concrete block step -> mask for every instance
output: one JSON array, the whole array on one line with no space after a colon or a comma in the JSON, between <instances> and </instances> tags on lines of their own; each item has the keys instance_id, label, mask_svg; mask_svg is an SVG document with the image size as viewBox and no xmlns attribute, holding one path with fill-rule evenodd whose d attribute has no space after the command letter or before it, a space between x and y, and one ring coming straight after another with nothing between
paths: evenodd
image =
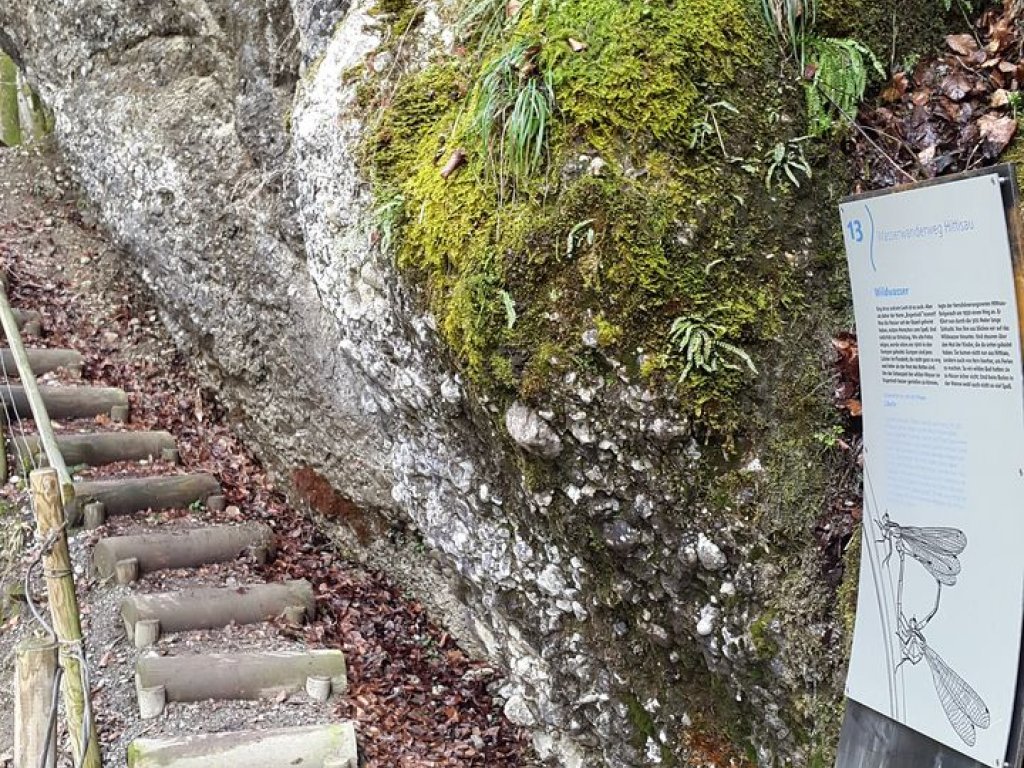
<instances>
[{"instance_id":1,"label":"concrete block step","mask_svg":"<svg viewBox=\"0 0 1024 768\"><path fill-rule=\"evenodd\" d=\"M75 350L69 349L39 349L26 349L26 354L32 372L37 376L60 369L64 369L80 375L83 364L83 356ZM0 351L0 364L9 377L18 377L18 372L14 357L10 349L3 347Z\"/></svg>"},{"instance_id":2,"label":"concrete block step","mask_svg":"<svg viewBox=\"0 0 1024 768\"><path fill-rule=\"evenodd\" d=\"M156 510L187 507L196 502L204 502L211 496L219 494L220 486L216 478L209 474L199 473L164 476L132 477L104 480L76 482L73 514L69 515L73 521L79 519L83 508L88 503L96 501L103 503L107 515L122 515L148 509Z\"/></svg>"}]
</instances>

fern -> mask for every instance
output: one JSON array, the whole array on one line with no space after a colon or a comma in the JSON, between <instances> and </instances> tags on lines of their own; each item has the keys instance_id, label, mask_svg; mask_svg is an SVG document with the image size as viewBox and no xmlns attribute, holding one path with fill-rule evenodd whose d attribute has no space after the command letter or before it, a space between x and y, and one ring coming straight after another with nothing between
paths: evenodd
<instances>
[{"instance_id":1,"label":"fern","mask_svg":"<svg viewBox=\"0 0 1024 768\"><path fill-rule=\"evenodd\" d=\"M721 338L725 331L724 327L698 315L675 318L669 330L668 339L673 355L683 364L678 380L681 385L695 369L712 374L722 369L740 370L742 363L756 376L757 370L751 358L743 349Z\"/></svg>"},{"instance_id":2,"label":"fern","mask_svg":"<svg viewBox=\"0 0 1024 768\"><path fill-rule=\"evenodd\" d=\"M810 51L810 65L815 72L805 86L810 136L820 136L832 130L836 123L852 120L863 97L872 73L884 79L885 71L879 60L871 50L859 42L849 38L813 38L808 43Z\"/></svg>"},{"instance_id":3,"label":"fern","mask_svg":"<svg viewBox=\"0 0 1024 768\"><path fill-rule=\"evenodd\" d=\"M399 193L393 193L386 196L384 202L373 210L373 228L378 238L377 243L382 254L390 254L397 240L396 235L404 213L404 196Z\"/></svg>"}]
</instances>

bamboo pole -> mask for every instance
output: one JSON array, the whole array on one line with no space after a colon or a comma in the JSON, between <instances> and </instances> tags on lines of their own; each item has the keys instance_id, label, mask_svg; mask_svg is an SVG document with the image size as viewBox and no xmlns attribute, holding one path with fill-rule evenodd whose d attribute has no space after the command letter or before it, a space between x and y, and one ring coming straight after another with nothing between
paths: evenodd
<instances>
[{"instance_id":1,"label":"bamboo pole","mask_svg":"<svg viewBox=\"0 0 1024 768\"><path fill-rule=\"evenodd\" d=\"M72 504L74 497L74 488L72 480L58 447L51 423L34 376L30 367L15 317L11 309L5 289L0 291L0 323L7 338L10 350L16 362L23 389L31 409L34 421L50 465L58 474L61 499L65 505Z\"/></svg>"},{"instance_id":2,"label":"bamboo pole","mask_svg":"<svg viewBox=\"0 0 1024 768\"><path fill-rule=\"evenodd\" d=\"M45 541L52 539L52 544L43 555L50 613L54 631L61 645L60 658L64 672L63 689L63 700L75 763L83 768L101 768L96 730L86 699L89 693L83 686L82 669L79 653L84 654L79 612L65 529L58 474L53 468L36 469L29 474L34 514L36 518L38 535ZM88 744L83 745L81 739L83 721L87 724L89 735Z\"/></svg>"},{"instance_id":3,"label":"bamboo pole","mask_svg":"<svg viewBox=\"0 0 1024 768\"><path fill-rule=\"evenodd\" d=\"M51 706L55 703L52 693L57 671L57 644L52 639L29 638L19 645L16 652L15 677L15 702L14 765L18 768L24 766L35 768L41 765L41 758L48 743L49 749L47 759L43 765L47 768L55 768L58 747L56 735L56 717L51 721L50 714Z\"/></svg>"}]
</instances>

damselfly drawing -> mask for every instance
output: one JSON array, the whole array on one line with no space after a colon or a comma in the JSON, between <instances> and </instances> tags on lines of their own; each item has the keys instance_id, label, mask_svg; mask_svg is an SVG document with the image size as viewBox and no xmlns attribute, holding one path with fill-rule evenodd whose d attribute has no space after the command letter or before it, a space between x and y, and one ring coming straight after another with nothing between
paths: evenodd
<instances>
[{"instance_id":1,"label":"damselfly drawing","mask_svg":"<svg viewBox=\"0 0 1024 768\"><path fill-rule=\"evenodd\" d=\"M882 565L887 563L895 550L902 559L908 554L922 565L941 585L954 586L962 567L957 556L966 549L967 539L963 531L950 527L924 527L902 526L892 521L886 512L880 521L875 521L881 531L881 542L888 543L889 551Z\"/></svg>"},{"instance_id":2,"label":"damselfly drawing","mask_svg":"<svg viewBox=\"0 0 1024 768\"><path fill-rule=\"evenodd\" d=\"M976 728L989 728L991 718L986 704L974 689L955 672L927 643L917 619L912 617L908 619L899 615L897 632L902 645L902 658L896 667L897 671L906 661L915 666L923 658L930 669L938 698L951 725L960 738L972 747L976 741Z\"/></svg>"}]
</instances>

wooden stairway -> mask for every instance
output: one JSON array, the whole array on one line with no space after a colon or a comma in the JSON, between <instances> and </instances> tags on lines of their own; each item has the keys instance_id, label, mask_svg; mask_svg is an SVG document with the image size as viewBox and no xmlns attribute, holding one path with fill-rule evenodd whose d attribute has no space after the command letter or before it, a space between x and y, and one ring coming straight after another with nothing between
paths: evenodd
<instances>
[{"instance_id":1,"label":"wooden stairway","mask_svg":"<svg viewBox=\"0 0 1024 768\"><path fill-rule=\"evenodd\" d=\"M140 718L159 719L175 701L215 707L218 700L265 699L281 703L296 696L321 703L346 692L346 660L340 650L312 650L295 640L289 649L174 653L176 636L201 630L215 637L239 626L278 621L297 628L315 616L313 587L306 581L222 583L235 562L265 562L274 550L272 531L260 524L190 526L169 532L152 525L129 535L102 535L92 548L92 569L103 589L129 590L119 606L128 658L139 652L133 670ZM216 477L205 473L187 473L179 465L174 437L167 432L132 431L128 395L118 388L49 383L38 387L50 418L75 425L85 418L93 421L87 431L59 432L56 443L68 467L89 468L144 461L147 471L138 475L74 479L75 500L64 508L69 523L101 527L108 518L123 520L165 509L223 508L225 500ZM358 768L356 734L351 721L137 739L128 748L127 764L136 768L210 768L237 765L259 768L293 765L320 768ZM66 371L76 380L83 374L83 356L75 350L30 349L27 357L35 375ZM23 387L7 382L0 386L0 398L10 422L25 430L33 416ZM11 433L8 447L22 469L40 461L42 448L37 434ZM146 581L172 570L187 586L154 593ZM37 312L14 312L24 333L40 334L42 330ZM13 379L17 368L9 350L0 349L0 366Z\"/></svg>"}]
</instances>

